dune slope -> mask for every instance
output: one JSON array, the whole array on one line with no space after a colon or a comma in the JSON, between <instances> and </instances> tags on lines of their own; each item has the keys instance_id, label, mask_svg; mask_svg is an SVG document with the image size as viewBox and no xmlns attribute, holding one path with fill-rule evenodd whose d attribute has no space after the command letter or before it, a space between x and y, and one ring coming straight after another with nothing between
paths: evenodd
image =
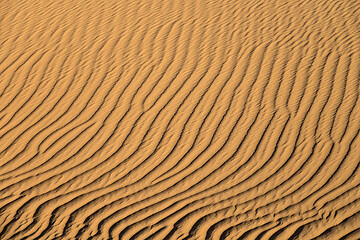
<instances>
[{"instance_id":1,"label":"dune slope","mask_svg":"<svg viewBox=\"0 0 360 240\"><path fill-rule=\"evenodd\" d=\"M142 1L136 0L77 0L46 1L42 0L3 0L0 4L0 239L183 239L360 239L360 1L318 0L253 1L249 0Z\"/></svg>"}]
</instances>

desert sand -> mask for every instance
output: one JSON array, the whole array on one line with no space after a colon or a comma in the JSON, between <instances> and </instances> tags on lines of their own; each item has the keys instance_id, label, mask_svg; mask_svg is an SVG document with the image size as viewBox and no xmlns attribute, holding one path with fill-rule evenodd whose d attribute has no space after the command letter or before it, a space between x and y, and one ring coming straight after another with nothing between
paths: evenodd
<instances>
[{"instance_id":1,"label":"desert sand","mask_svg":"<svg viewBox=\"0 0 360 240\"><path fill-rule=\"evenodd\" d=\"M360 0L258 0L176 0L172 1L156 0L96 0L2 0L0 7L0 239L127 239L131 240L264 239L360 239Z\"/></svg>"}]
</instances>

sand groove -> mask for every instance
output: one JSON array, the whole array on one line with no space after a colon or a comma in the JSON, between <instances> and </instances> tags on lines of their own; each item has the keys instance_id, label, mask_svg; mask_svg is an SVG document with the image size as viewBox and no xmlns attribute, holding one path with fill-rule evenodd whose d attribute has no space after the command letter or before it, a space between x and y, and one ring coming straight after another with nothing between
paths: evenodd
<instances>
[{"instance_id":1,"label":"sand groove","mask_svg":"<svg viewBox=\"0 0 360 240\"><path fill-rule=\"evenodd\" d=\"M360 20L360 2L356 0L251 1L247 0L197 1L93 1L89 0L71 1L16 0L0 2L0 167L0 239L230 239L360 239L360 233Z\"/></svg>"}]
</instances>

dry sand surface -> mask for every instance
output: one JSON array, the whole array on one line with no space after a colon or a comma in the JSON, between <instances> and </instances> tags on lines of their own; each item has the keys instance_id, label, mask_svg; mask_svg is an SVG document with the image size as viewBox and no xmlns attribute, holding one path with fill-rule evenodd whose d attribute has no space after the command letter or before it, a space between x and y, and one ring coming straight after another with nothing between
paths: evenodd
<instances>
[{"instance_id":1,"label":"dry sand surface","mask_svg":"<svg viewBox=\"0 0 360 240\"><path fill-rule=\"evenodd\" d=\"M354 0L125 0L1 0L0 8L0 239L129 239L145 240L250 239L360 239L360 0Z\"/></svg>"}]
</instances>

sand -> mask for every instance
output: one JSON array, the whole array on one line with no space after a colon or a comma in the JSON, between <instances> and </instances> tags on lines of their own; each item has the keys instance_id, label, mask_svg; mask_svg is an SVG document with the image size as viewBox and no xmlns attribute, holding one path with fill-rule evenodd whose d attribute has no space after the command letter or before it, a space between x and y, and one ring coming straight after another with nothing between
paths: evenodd
<instances>
[{"instance_id":1,"label":"sand","mask_svg":"<svg viewBox=\"0 0 360 240\"><path fill-rule=\"evenodd\" d=\"M140 240L239 239L360 239L360 0L308 0L222 0L168 1L110 0L106 1L80 0L2 0L0 7L0 239L136 239Z\"/></svg>"}]
</instances>

